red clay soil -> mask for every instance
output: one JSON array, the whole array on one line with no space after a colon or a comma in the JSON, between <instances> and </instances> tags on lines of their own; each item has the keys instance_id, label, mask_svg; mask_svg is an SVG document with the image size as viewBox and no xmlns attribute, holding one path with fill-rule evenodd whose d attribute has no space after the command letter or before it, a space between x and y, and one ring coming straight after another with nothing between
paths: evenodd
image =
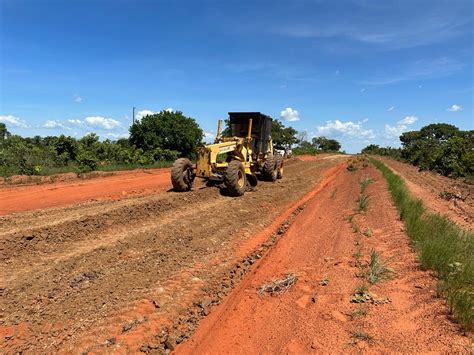
<instances>
[{"instance_id":1,"label":"red clay soil","mask_svg":"<svg viewBox=\"0 0 474 355\"><path fill-rule=\"evenodd\" d=\"M366 351L377 352L468 352L471 347L468 337L464 336L459 327L449 319L449 313L444 301L436 297L436 281L429 272L421 270L388 191L386 183L378 170L370 166L353 173L343 170L330 185L308 202L306 208L297 216L276 245L261 259L254 264L251 270L236 287L202 322L192 337L175 349L177 354L306 353L333 353ZM372 249L379 253L381 262L394 270L389 278L370 286L364 276ZM298 281L284 293L277 295L260 294L256 291L262 286L289 273L297 274ZM360 191L359 180L368 175L375 180L365 191L371 196L368 212L356 215L353 208ZM369 288L359 297L355 297L356 287L366 283ZM351 223L347 215L354 215Z\"/></svg>"},{"instance_id":2,"label":"red clay soil","mask_svg":"<svg viewBox=\"0 0 474 355\"><path fill-rule=\"evenodd\" d=\"M220 302L275 242L299 209L298 205L326 187L345 167L345 158L336 157L306 162L295 160L286 165L284 178L275 182L260 181L257 190L238 198L223 196L217 187L194 189L187 193L166 192L115 200L107 200L0 216L0 353L108 353L163 352L169 349L172 342L179 343L188 338L211 307Z\"/></svg>"},{"instance_id":3,"label":"red clay soil","mask_svg":"<svg viewBox=\"0 0 474 355\"><path fill-rule=\"evenodd\" d=\"M12 213L62 206L94 199L114 199L123 197L132 194L134 195L166 190L170 188L170 176L168 167L163 169L153 169L137 171L115 173L110 176L93 178L86 180L77 180L66 182L60 182L38 185L16 186L4 186L0 188L0 215L4 215Z\"/></svg>"},{"instance_id":4,"label":"red clay soil","mask_svg":"<svg viewBox=\"0 0 474 355\"><path fill-rule=\"evenodd\" d=\"M415 166L384 157L376 157L386 164L393 171L404 179L410 191L417 197L423 200L426 206L433 211L445 215L450 219L460 225L472 229L474 226L474 186L466 183L460 179L449 178L430 171L421 171Z\"/></svg>"}]
</instances>

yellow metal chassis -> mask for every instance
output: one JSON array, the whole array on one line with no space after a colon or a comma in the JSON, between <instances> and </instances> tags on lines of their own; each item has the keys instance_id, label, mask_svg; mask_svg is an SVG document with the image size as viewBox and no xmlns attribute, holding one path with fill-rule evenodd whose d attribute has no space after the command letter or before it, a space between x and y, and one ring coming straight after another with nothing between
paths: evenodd
<instances>
[{"instance_id":1,"label":"yellow metal chassis","mask_svg":"<svg viewBox=\"0 0 474 355\"><path fill-rule=\"evenodd\" d=\"M212 179L212 178L221 179L228 166L228 162L218 162L218 154L233 153L233 158L241 161L244 167L246 174L254 174L257 169L264 163L264 156L258 157L255 162L252 158L252 151L250 147L252 140L251 131L252 133L252 119L249 119L248 129L248 133L247 137L221 137L220 134L222 121L218 120L218 128L215 143L199 148L195 173L197 177ZM269 151L265 155L273 151L272 146L272 142L270 139L269 146Z\"/></svg>"}]
</instances>

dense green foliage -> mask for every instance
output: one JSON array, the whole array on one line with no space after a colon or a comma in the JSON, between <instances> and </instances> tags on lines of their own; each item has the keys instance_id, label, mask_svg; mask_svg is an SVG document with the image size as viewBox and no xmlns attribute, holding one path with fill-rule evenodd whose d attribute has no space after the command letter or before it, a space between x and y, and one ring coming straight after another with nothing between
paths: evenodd
<instances>
[{"instance_id":1,"label":"dense green foliage","mask_svg":"<svg viewBox=\"0 0 474 355\"><path fill-rule=\"evenodd\" d=\"M377 145L373 144L370 145L362 149L361 153L366 154L377 155L388 156L392 157L396 159L401 159L401 149L399 148L385 147L381 147Z\"/></svg>"},{"instance_id":2,"label":"dense green foliage","mask_svg":"<svg viewBox=\"0 0 474 355\"><path fill-rule=\"evenodd\" d=\"M402 145L402 149L388 148L381 148L375 145L371 145L363 149L361 153L371 154L386 155L409 162L423 170L427 169L432 170L447 176L468 176L474 174L474 131L462 131L453 125L441 123L439 124L431 124L421 128L419 131L412 131L403 133L400 137Z\"/></svg>"},{"instance_id":3,"label":"dense green foliage","mask_svg":"<svg viewBox=\"0 0 474 355\"><path fill-rule=\"evenodd\" d=\"M190 158L194 157L197 146L201 143L203 136L202 130L194 119L184 116L182 112L178 111L167 111L165 110L158 113L144 117L140 121L136 121L130 128L130 143L137 148L147 152L158 150L158 156L163 150L180 152L180 155Z\"/></svg>"},{"instance_id":4,"label":"dense green foliage","mask_svg":"<svg viewBox=\"0 0 474 355\"><path fill-rule=\"evenodd\" d=\"M341 145L338 141L333 139L329 139L325 137L314 137L311 142L307 141L306 135L301 135L298 140L298 145L293 150L293 154L297 155L308 154L312 155L323 152L339 152Z\"/></svg>"},{"instance_id":5,"label":"dense green foliage","mask_svg":"<svg viewBox=\"0 0 474 355\"><path fill-rule=\"evenodd\" d=\"M46 175L63 172L86 172L98 169L107 171L108 167L121 168L128 166L132 167L166 165L164 162L174 161L177 157L189 155L189 150L196 145L197 137L199 143L203 132L194 130L194 138L188 138L180 136L181 132L174 132L170 129L164 131L160 131L147 124L148 129L152 131L156 138L162 145L152 144L148 135L141 141L137 132L134 137L136 141L146 142L138 146L130 140L125 138L114 141L108 140L100 141L98 136L94 132L79 139L62 135L54 136L26 138L16 135L11 135L4 124L0 122L0 176L9 176L18 174L35 175ZM178 137L183 144L184 150L172 149L176 147L162 135L168 135L172 137ZM175 131L182 129L182 124L189 124L188 120L180 112L175 116L171 115L166 118L174 117L182 123L175 126ZM143 126L135 124L138 128L143 130ZM163 122L157 119L156 124Z\"/></svg>"},{"instance_id":6,"label":"dense green foliage","mask_svg":"<svg viewBox=\"0 0 474 355\"><path fill-rule=\"evenodd\" d=\"M463 230L445 217L440 215L427 212L421 200L413 198L408 191L401 177L395 174L380 161L372 159L373 164L382 172L388 183L390 191L400 214L401 219L405 222L407 232L419 254L422 268L435 270L440 280L439 292L447 301L453 314L460 323L468 330L474 330L474 232Z\"/></svg>"},{"instance_id":7,"label":"dense green foliage","mask_svg":"<svg viewBox=\"0 0 474 355\"><path fill-rule=\"evenodd\" d=\"M297 131L290 126L286 128L281 121L277 120L273 120L272 128L271 133L273 143L276 149L283 149L287 150L291 148L295 144L298 142L296 137Z\"/></svg>"}]
</instances>

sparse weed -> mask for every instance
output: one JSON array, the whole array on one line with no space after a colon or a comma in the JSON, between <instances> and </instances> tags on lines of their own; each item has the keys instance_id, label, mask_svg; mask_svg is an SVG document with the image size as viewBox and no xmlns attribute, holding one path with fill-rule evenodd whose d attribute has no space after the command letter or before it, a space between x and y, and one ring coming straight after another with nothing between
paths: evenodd
<instances>
[{"instance_id":1,"label":"sparse weed","mask_svg":"<svg viewBox=\"0 0 474 355\"><path fill-rule=\"evenodd\" d=\"M393 270L384 265L384 264L380 259L380 255L376 250L372 249L366 277L368 281L372 284L374 284L380 281L385 278L387 278L389 274L393 272Z\"/></svg>"},{"instance_id":2,"label":"sparse weed","mask_svg":"<svg viewBox=\"0 0 474 355\"><path fill-rule=\"evenodd\" d=\"M356 251L354 252L353 257L354 257L356 262L356 266L360 268L362 267L361 259L362 253L362 247L359 242L356 247Z\"/></svg>"},{"instance_id":3,"label":"sparse weed","mask_svg":"<svg viewBox=\"0 0 474 355\"><path fill-rule=\"evenodd\" d=\"M349 222L352 222L354 215L348 215L345 217L343 218Z\"/></svg>"},{"instance_id":4,"label":"sparse weed","mask_svg":"<svg viewBox=\"0 0 474 355\"><path fill-rule=\"evenodd\" d=\"M346 169L351 172L355 172L357 169L357 167L352 163L350 163L347 167Z\"/></svg>"},{"instance_id":5,"label":"sparse weed","mask_svg":"<svg viewBox=\"0 0 474 355\"><path fill-rule=\"evenodd\" d=\"M331 199L335 199L337 191L337 188L334 188L333 192L332 192L330 197Z\"/></svg>"},{"instance_id":6,"label":"sparse weed","mask_svg":"<svg viewBox=\"0 0 474 355\"><path fill-rule=\"evenodd\" d=\"M351 227L354 233L358 233L360 232L360 228L356 222L352 220L351 223Z\"/></svg>"},{"instance_id":7,"label":"sparse weed","mask_svg":"<svg viewBox=\"0 0 474 355\"><path fill-rule=\"evenodd\" d=\"M373 343L374 342L374 338L366 332L361 330L356 330L351 332L351 337L357 341L364 341L369 343Z\"/></svg>"},{"instance_id":8,"label":"sparse weed","mask_svg":"<svg viewBox=\"0 0 474 355\"><path fill-rule=\"evenodd\" d=\"M355 318L364 317L368 315L368 309L366 305L360 304L350 315L353 319Z\"/></svg>"},{"instance_id":9,"label":"sparse weed","mask_svg":"<svg viewBox=\"0 0 474 355\"><path fill-rule=\"evenodd\" d=\"M360 181L361 190L361 194L363 194L368 186L369 185L375 181L371 178L372 177L366 176L365 178Z\"/></svg>"},{"instance_id":10,"label":"sparse weed","mask_svg":"<svg viewBox=\"0 0 474 355\"><path fill-rule=\"evenodd\" d=\"M368 208L369 202L370 200L368 195L361 193L359 197L356 202L357 202L357 209L355 209L359 212L366 212Z\"/></svg>"},{"instance_id":11,"label":"sparse weed","mask_svg":"<svg viewBox=\"0 0 474 355\"><path fill-rule=\"evenodd\" d=\"M367 237L371 237L373 236L373 232L371 228L367 228L363 233L363 235Z\"/></svg>"}]
</instances>

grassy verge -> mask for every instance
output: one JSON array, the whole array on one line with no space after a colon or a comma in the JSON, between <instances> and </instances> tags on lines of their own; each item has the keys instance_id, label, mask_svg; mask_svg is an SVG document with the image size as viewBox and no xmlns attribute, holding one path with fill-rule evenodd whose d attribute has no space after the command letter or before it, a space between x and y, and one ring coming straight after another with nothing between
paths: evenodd
<instances>
[{"instance_id":1,"label":"grassy verge","mask_svg":"<svg viewBox=\"0 0 474 355\"><path fill-rule=\"evenodd\" d=\"M422 201L411 196L401 177L395 174L381 162L375 159L371 158L372 163L381 171L387 181L392 196L400 214L400 218L404 221L407 232L419 254L420 263L424 269L430 269L435 271L440 280L439 287L439 294L445 298L453 315L466 330L474 330L474 233L462 229L442 215L427 212Z\"/></svg>"}]
</instances>

